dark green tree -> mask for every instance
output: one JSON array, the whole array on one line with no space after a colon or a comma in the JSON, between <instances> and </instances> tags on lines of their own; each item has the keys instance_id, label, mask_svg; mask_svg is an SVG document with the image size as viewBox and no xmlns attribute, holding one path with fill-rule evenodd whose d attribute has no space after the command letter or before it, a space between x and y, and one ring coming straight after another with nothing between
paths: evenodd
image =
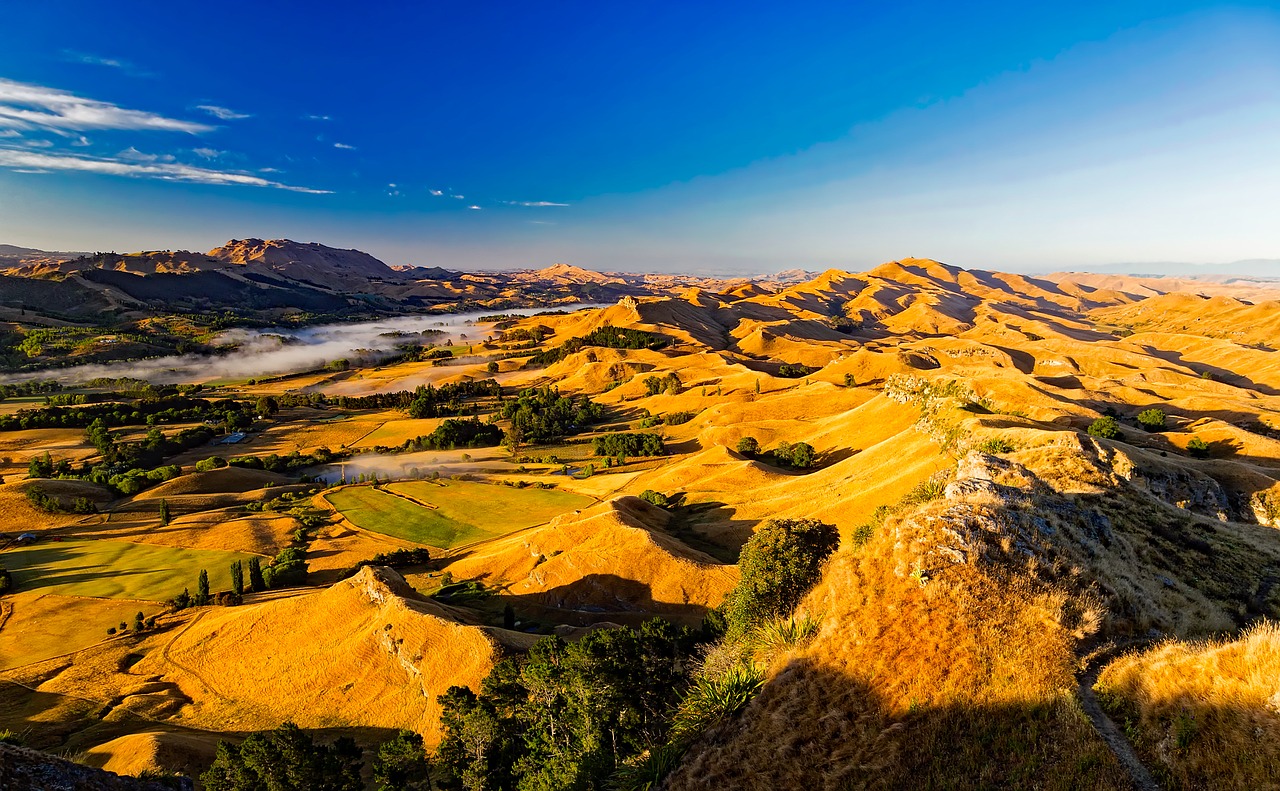
<instances>
[{"instance_id":1,"label":"dark green tree","mask_svg":"<svg viewBox=\"0 0 1280 791\"><path fill-rule=\"evenodd\" d=\"M823 564L839 545L839 534L835 527L810 519L774 519L766 522L744 545L739 559L740 581L726 600L728 633L731 638L743 635L755 627L771 619L790 615L803 597L820 578Z\"/></svg>"},{"instance_id":2,"label":"dark green tree","mask_svg":"<svg viewBox=\"0 0 1280 791\"><path fill-rule=\"evenodd\" d=\"M207 571L201 568L198 578L197 593L194 600L195 606L203 606L209 604L210 596L209 581Z\"/></svg>"},{"instance_id":3,"label":"dark green tree","mask_svg":"<svg viewBox=\"0 0 1280 791\"><path fill-rule=\"evenodd\" d=\"M274 730L251 733L239 746L224 741L219 742L213 763L200 779L207 791L362 791L364 786L360 776L363 752L349 737L341 737L331 746L315 744L310 736L291 723L285 723Z\"/></svg>"},{"instance_id":4,"label":"dark green tree","mask_svg":"<svg viewBox=\"0 0 1280 791\"><path fill-rule=\"evenodd\" d=\"M242 560L237 560L230 563L230 568L232 592L237 596L242 596L244 591L244 569Z\"/></svg>"},{"instance_id":5,"label":"dark green tree","mask_svg":"<svg viewBox=\"0 0 1280 791\"><path fill-rule=\"evenodd\" d=\"M134 621L132 627L133 633L138 634L144 630L145 617L143 613L139 611L135 615Z\"/></svg>"},{"instance_id":6,"label":"dark green tree","mask_svg":"<svg viewBox=\"0 0 1280 791\"><path fill-rule=\"evenodd\" d=\"M1119 424L1115 417L1108 415L1104 415L1093 422L1088 429L1088 434L1099 438L1113 440L1121 437L1121 433Z\"/></svg>"},{"instance_id":7,"label":"dark green tree","mask_svg":"<svg viewBox=\"0 0 1280 791\"><path fill-rule=\"evenodd\" d=\"M159 518L162 525L167 526L170 522L170 510L166 499L162 498L159 504Z\"/></svg>"},{"instance_id":8,"label":"dark green tree","mask_svg":"<svg viewBox=\"0 0 1280 791\"><path fill-rule=\"evenodd\" d=\"M408 791L430 787L429 772L430 766L421 735L410 730L402 730L389 740L381 744L373 763L373 779L379 791Z\"/></svg>"},{"instance_id":9,"label":"dark green tree","mask_svg":"<svg viewBox=\"0 0 1280 791\"><path fill-rule=\"evenodd\" d=\"M1161 431L1165 428L1166 422L1166 415L1164 411L1156 408L1152 408L1143 411L1138 414L1137 419L1140 426L1145 430L1149 432L1156 432Z\"/></svg>"},{"instance_id":10,"label":"dark green tree","mask_svg":"<svg viewBox=\"0 0 1280 791\"><path fill-rule=\"evenodd\" d=\"M737 444L736 449L738 453L749 456L754 456L760 453L760 445L756 438L749 436L745 436L740 439Z\"/></svg>"},{"instance_id":11,"label":"dark green tree","mask_svg":"<svg viewBox=\"0 0 1280 791\"><path fill-rule=\"evenodd\" d=\"M261 561L259 557L254 556L249 559L248 569L250 590L254 592L266 591L267 587L261 567Z\"/></svg>"}]
</instances>

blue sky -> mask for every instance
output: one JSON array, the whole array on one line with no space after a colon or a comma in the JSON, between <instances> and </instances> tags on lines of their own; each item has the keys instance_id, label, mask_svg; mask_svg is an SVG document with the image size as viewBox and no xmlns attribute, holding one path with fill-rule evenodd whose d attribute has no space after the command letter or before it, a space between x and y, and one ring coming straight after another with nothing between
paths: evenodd
<instances>
[{"instance_id":1,"label":"blue sky","mask_svg":"<svg viewBox=\"0 0 1280 791\"><path fill-rule=\"evenodd\" d=\"M1152 2L1045 4L1009 3L731 3L373 4L375 11L328 3L108 4L52 1L6 5L0 12L0 242L52 249L207 249L233 237L285 237L367 250L391 263L472 267L537 267L563 261L591 268L723 273L835 267L858 269L913 254L973 267L1031 271L1125 261L1218 261L1280 257L1280 13L1266 5Z\"/></svg>"}]
</instances>

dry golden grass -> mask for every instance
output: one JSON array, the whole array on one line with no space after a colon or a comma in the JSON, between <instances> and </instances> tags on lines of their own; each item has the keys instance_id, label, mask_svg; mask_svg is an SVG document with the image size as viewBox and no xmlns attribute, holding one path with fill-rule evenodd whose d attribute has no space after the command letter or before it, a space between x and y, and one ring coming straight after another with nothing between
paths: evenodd
<instances>
[{"instance_id":1,"label":"dry golden grass","mask_svg":"<svg viewBox=\"0 0 1280 791\"><path fill-rule=\"evenodd\" d=\"M118 737L85 751L80 757L81 763L121 775L136 776L145 771L179 771L189 777L195 777L211 763L215 755L219 734L190 731L149 730Z\"/></svg>"},{"instance_id":2,"label":"dry golden grass","mask_svg":"<svg viewBox=\"0 0 1280 791\"><path fill-rule=\"evenodd\" d=\"M1254 626L1237 639L1203 642L1172 641L1115 659L1103 670L1095 687L1114 717L1122 722L1148 764L1169 789L1256 789L1280 787L1280 627L1273 622Z\"/></svg>"},{"instance_id":3,"label":"dry golden grass","mask_svg":"<svg viewBox=\"0 0 1280 791\"><path fill-rule=\"evenodd\" d=\"M1086 625L1080 622L1081 601L1050 585L1039 584L1011 569L989 573L976 566L958 565L922 577L910 573L918 562L914 544L935 535L939 505L888 524L863 549L839 553L803 608L822 619L822 629L813 641L775 663L763 690L735 722L709 734L690 754L670 783L672 789L749 788L880 788L945 787L1128 788L1127 780L1073 699L1074 645Z\"/></svg>"},{"instance_id":4,"label":"dry golden grass","mask_svg":"<svg viewBox=\"0 0 1280 791\"><path fill-rule=\"evenodd\" d=\"M161 606L153 602L132 601L56 595L35 590L18 593L5 598L4 603L11 607L11 613L0 627L0 670L13 668L83 649L107 638L106 629L122 622L132 624L136 613L140 611L148 617L161 611Z\"/></svg>"},{"instance_id":5,"label":"dry golden grass","mask_svg":"<svg viewBox=\"0 0 1280 791\"><path fill-rule=\"evenodd\" d=\"M0 532L15 533L68 526L98 518L82 514L62 513L48 513L31 505L25 491L32 486L37 486L45 493L56 498L68 507L79 497L85 497L101 507L110 501L110 494L101 487L86 482L67 480L25 480L19 482L0 484Z\"/></svg>"},{"instance_id":6,"label":"dry golden grass","mask_svg":"<svg viewBox=\"0 0 1280 791\"><path fill-rule=\"evenodd\" d=\"M443 422L443 418L426 418L422 419L396 419L388 421L355 442L358 447L388 446L393 447L398 446L407 441L429 434Z\"/></svg>"},{"instance_id":7,"label":"dry golden grass","mask_svg":"<svg viewBox=\"0 0 1280 791\"><path fill-rule=\"evenodd\" d=\"M570 622L607 620L618 615L654 613L682 620L700 621L707 609L717 606L737 581L736 567L723 565L708 555L691 549L665 530L671 519L664 511L629 496L606 502L573 514L557 517L547 526L514 534L471 549L445 567L458 579L480 579L489 585L501 585L505 595L517 597L515 605L541 613L560 611L559 618Z\"/></svg>"},{"instance_id":8,"label":"dry golden grass","mask_svg":"<svg viewBox=\"0 0 1280 791\"><path fill-rule=\"evenodd\" d=\"M475 688L507 646L527 647L533 639L525 635L461 624L450 610L418 596L396 573L371 568L322 592L240 607L204 610L161 651L152 651L133 670L139 674L154 674L178 685L191 700L174 722L214 730L271 728L288 719L306 728L357 726L414 729L433 741L439 737L439 708L435 698L455 683Z\"/></svg>"}]
</instances>

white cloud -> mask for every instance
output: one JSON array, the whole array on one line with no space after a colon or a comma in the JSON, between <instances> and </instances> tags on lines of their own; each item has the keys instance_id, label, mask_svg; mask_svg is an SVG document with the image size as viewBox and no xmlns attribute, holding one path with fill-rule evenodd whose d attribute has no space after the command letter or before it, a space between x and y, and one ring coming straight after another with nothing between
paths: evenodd
<instances>
[{"instance_id":1,"label":"white cloud","mask_svg":"<svg viewBox=\"0 0 1280 791\"><path fill-rule=\"evenodd\" d=\"M278 168L270 167L259 168L259 172L264 173L279 173L284 172Z\"/></svg>"},{"instance_id":2,"label":"white cloud","mask_svg":"<svg viewBox=\"0 0 1280 791\"><path fill-rule=\"evenodd\" d=\"M502 201L502 203L509 205L525 207L566 207L570 205L566 203L562 203L546 201Z\"/></svg>"},{"instance_id":3,"label":"white cloud","mask_svg":"<svg viewBox=\"0 0 1280 791\"><path fill-rule=\"evenodd\" d=\"M25 130L42 129L64 134L70 131L83 131L93 129L138 130L185 132L193 134L212 131L213 127L204 124L168 118L154 113L123 108L111 103L80 97L66 91L4 79L0 79L0 130Z\"/></svg>"},{"instance_id":4,"label":"white cloud","mask_svg":"<svg viewBox=\"0 0 1280 791\"><path fill-rule=\"evenodd\" d=\"M397 184L395 183L390 183L389 182L388 187L393 189L397 187Z\"/></svg>"},{"instance_id":5,"label":"white cloud","mask_svg":"<svg viewBox=\"0 0 1280 791\"><path fill-rule=\"evenodd\" d=\"M175 156L167 154L163 155L151 154L140 151L134 147L131 147L122 151L117 154L117 159L139 162L162 162L171 163L177 160Z\"/></svg>"},{"instance_id":6,"label":"white cloud","mask_svg":"<svg viewBox=\"0 0 1280 791\"><path fill-rule=\"evenodd\" d=\"M334 148L345 150L355 150L357 147L338 142L334 144Z\"/></svg>"},{"instance_id":7,"label":"white cloud","mask_svg":"<svg viewBox=\"0 0 1280 791\"><path fill-rule=\"evenodd\" d=\"M21 133L15 130L11 129L0 129L0 139L21 137Z\"/></svg>"},{"instance_id":8,"label":"white cloud","mask_svg":"<svg viewBox=\"0 0 1280 791\"><path fill-rule=\"evenodd\" d=\"M330 191L293 186L271 181L246 173L216 170L167 161L170 157L145 154L132 148L128 149L117 158L101 158L0 148L0 166L25 172L71 171L204 184L267 187L311 194L330 194Z\"/></svg>"},{"instance_id":9,"label":"white cloud","mask_svg":"<svg viewBox=\"0 0 1280 791\"><path fill-rule=\"evenodd\" d=\"M70 50L63 50L62 55L65 60L88 65L101 66L116 69L132 76L155 76L139 69L130 62L120 58L106 57Z\"/></svg>"},{"instance_id":10,"label":"white cloud","mask_svg":"<svg viewBox=\"0 0 1280 791\"><path fill-rule=\"evenodd\" d=\"M444 192L442 190L434 189L429 189L429 193L433 196L439 197L444 195Z\"/></svg>"},{"instance_id":11,"label":"white cloud","mask_svg":"<svg viewBox=\"0 0 1280 791\"><path fill-rule=\"evenodd\" d=\"M193 149L193 153L205 159L216 159L226 154L228 152L206 147L202 147Z\"/></svg>"},{"instance_id":12,"label":"white cloud","mask_svg":"<svg viewBox=\"0 0 1280 791\"><path fill-rule=\"evenodd\" d=\"M26 146L34 148L49 148L54 145L51 141L45 140L29 140L23 142Z\"/></svg>"},{"instance_id":13,"label":"white cloud","mask_svg":"<svg viewBox=\"0 0 1280 791\"><path fill-rule=\"evenodd\" d=\"M469 205L467 208L471 210L481 210L481 207L477 205Z\"/></svg>"},{"instance_id":14,"label":"white cloud","mask_svg":"<svg viewBox=\"0 0 1280 791\"><path fill-rule=\"evenodd\" d=\"M318 121L328 121L332 120L332 117L328 115L308 115L303 117L307 120Z\"/></svg>"},{"instance_id":15,"label":"white cloud","mask_svg":"<svg viewBox=\"0 0 1280 791\"><path fill-rule=\"evenodd\" d=\"M91 142L86 136L80 135L76 141L72 141L71 145L78 147L85 147L91 145Z\"/></svg>"},{"instance_id":16,"label":"white cloud","mask_svg":"<svg viewBox=\"0 0 1280 791\"><path fill-rule=\"evenodd\" d=\"M243 114L224 107L213 105L198 105L196 109L201 110L221 120L237 120L251 118L251 114Z\"/></svg>"},{"instance_id":17,"label":"white cloud","mask_svg":"<svg viewBox=\"0 0 1280 791\"><path fill-rule=\"evenodd\" d=\"M123 61L118 59L102 57L83 53L70 53L66 53L75 60L82 63L93 65L99 65L114 68L123 69L127 68L127 64Z\"/></svg>"}]
</instances>

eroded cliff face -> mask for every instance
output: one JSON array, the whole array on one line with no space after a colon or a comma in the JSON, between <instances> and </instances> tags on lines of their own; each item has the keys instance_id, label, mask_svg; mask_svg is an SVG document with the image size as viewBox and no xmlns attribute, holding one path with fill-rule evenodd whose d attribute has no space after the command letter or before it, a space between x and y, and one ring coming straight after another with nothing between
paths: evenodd
<instances>
[{"instance_id":1,"label":"eroded cliff face","mask_svg":"<svg viewBox=\"0 0 1280 791\"><path fill-rule=\"evenodd\" d=\"M173 777L160 781L121 776L114 773L82 766L42 752L0 743L0 787L6 791L191 791L194 787L193 781L186 777Z\"/></svg>"}]
</instances>

